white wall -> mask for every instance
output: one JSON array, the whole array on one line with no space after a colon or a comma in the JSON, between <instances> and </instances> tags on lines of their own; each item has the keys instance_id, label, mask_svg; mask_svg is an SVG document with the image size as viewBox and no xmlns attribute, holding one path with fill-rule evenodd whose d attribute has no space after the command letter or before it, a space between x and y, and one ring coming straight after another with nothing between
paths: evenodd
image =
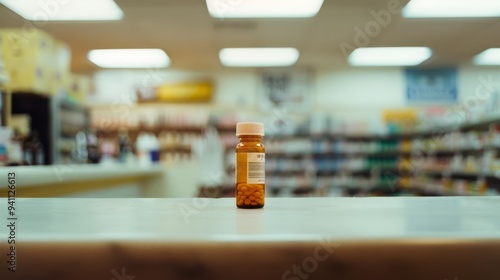
<instances>
[{"instance_id":1,"label":"white wall","mask_svg":"<svg viewBox=\"0 0 500 280\"><path fill-rule=\"evenodd\" d=\"M256 109L257 100L256 91L257 93L258 78L255 72L250 70L244 71L235 71L219 72L214 74L214 78L216 87L216 95L214 101L214 103L220 106L241 108Z\"/></svg>"},{"instance_id":2,"label":"white wall","mask_svg":"<svg viewBox=\"0 0 500 280\"><path fill-rule=\"evenodd\" d=\"M467 100L467 96L476 95L477 91L481 91L485 88L491 86L497 90L500 90L500 67L479 67L467 65L460 68L459 73L459 98L460 102L464 102Z\"/></svg>"},{"instance_id":3,"label":"white wall","mask_svg":"<svg viewBox=\"0 0 500 280\"><path fill-rule=\"evenodd\" d=\"M405 94L405 85L403 69L394 67L384 68L367 68L324 69L314 72L312 92L314 103L314 111L326 113L337 117L363 121L378 126L381 122L381 112L386 109L400 108L410 106L406 103ZM162 82L201 79L209 79L215 82L215 94L212 104L200 105L220 111L239 111L244 110L253 111L264 114L269 112L259 112L257 96L259 75L257 71L246 69L231 69L222 71L208 72L188 72L171 70L161 71L147 70L133 71L129 70L103 71L97 72L94 76L96 88L96 93L88 98L90 104L110 104L114 102L133 102L135 98L135 88L140 87L150 87ZM500 92L500 67L479 67L466 65L459 68L459 101L470 108L475 94L485 88L484 81L494 81L493 86ZM486 91L481 97L487 96Z\"/></svg>"},{"instance_id":4,"label":"white wall","mask_svg":"<svg viewBox=\"0 0 500 280\"><path fill-rule=\"evenodd\" d=\"M317 72L316 77L315 107L319 110L327 112L336 117L377 123L381 121L381 114L382 110L392 108L399 108L404 106L404 83L402 70L398 68L364 68L360 69L352 68L341 70L325 70Z\"/></svg>"},{"instance_id":5,"label":"white wall","mask_svg":"<svg viewBox=\"0 0 500 280\"><path fill-rule=\"evenodd\" d=\"M497 102L499 109L500 105L499 99L495 101L491 93L492 89L500 93L500 67L481 67L470 65L458 66L458 103L446 105L440 104L410 105L406 102L404 73L402 68L351 68L340 70L328 70L318 71L316 77L316 92L315 97L317 110L328 111L335 116L357 120L363 120L376 126L381 124L381 114L384 109L391 109L407 107L419 108L436 105L445 107L448 112L455 112L463 116L476 110L482 112L493 102Z\"/></svg>"},{"instance_id":6,"label":"white wall","mask_svg":"<svg viewBox=\"0 0 500 280\"><path fill-rule=\"evenodd\" d=\"M89 96L88 100L89 104L110 104L136 101L136 88L151 88L165 82L177 82L197 80L210 80L214 82L215 90L215 94L212 105L224 107L238 106L240 108L254 109L256 98L255 93L257 89L257 77L254 71L248 70L222 71L202 73L200 72L190 72L170 70L105 70L94 73L93 77L95 86L95 92Z\"/></svg>"}]
</instances>

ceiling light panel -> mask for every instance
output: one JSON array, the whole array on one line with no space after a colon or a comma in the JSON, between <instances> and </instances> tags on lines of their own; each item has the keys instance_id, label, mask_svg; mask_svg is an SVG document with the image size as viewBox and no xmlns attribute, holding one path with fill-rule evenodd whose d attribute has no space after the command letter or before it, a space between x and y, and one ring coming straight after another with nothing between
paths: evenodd
<instances>
[{"instance_id":1,"label":"ceiling light panel","mask_svg":"<svg viewBox=\"0 0 500 280\"><path fill-rule=\"evenodd\" d=\"M233 67L281 67L294 65L297 61L299 57L299 51L294 48L224 48L219 53L219 59L224 66Z\"/></svg>"},{"instance_id":2,"label":"ceiling light panel","mask_svg":"<svg viewBox=\"0 0 500 280\"><path fill-rule=\"evenodd\" d=\"M380 47L378 48L360 48L356 49L349 55L348 60L349 64L356 66L411 66L420 64L431 57L432 53L431 49L424 47Z\"/></svg>"},{"instance_id":3,"label":"ceiling light panel","mask_svg":"<svg viewBox=\"0 0 500 280\"><path fill-rule=\"evenodd\" d=\"M500 17L500 1L496 0L412 0L403 8L402 13L403 17L412 18L466 18L471 17L475 18L486 17Z\"/></svg>"},{"instance_id":4,"label":"ceiling light panel","mask_svg":"<svg viewBox=\"0 0 500 280\"><path fill-rule=\"evenodd\" d=\"M0 3L26 19L32 21L104 21L119 20L123 18L124 14L117 4L112 0L75 0L53 1L27 0L0 0Z\"/></svg>"},{"instance_id":5,"label":"ceiling light panel","mask_svg":"<svg viewBox=\"0 0 500 280\"><path fill-rule=\"evenodd\" d=\"M323 0L250 0L206 0L208 10L211 16L217 18L307 18L314 17L319 11L323 3Z\"/></svg>"},{"instance_id":6,"label":"ceiling light panel","mask_svg":"<svg viewBox=\"0 0 500 280\"><path fill-rule=\"evenodd\" d=\"M90 61L96 65L103 68L164 68L170 66L170 60L167 54L162 49L101 49L99 50L91 50L87 56Z\"/></svg>"},{"instance_id":7,"label":"ceiling light panel","mask_svg":"<svg viewBox=\"0 0 500 280\"><path fill-rule=\"evenodd\" d=\"M479 65L500 65L500 48L491 48L482 52L474 57L473 60L474 64Z\"/></svg>"}]
</instances>

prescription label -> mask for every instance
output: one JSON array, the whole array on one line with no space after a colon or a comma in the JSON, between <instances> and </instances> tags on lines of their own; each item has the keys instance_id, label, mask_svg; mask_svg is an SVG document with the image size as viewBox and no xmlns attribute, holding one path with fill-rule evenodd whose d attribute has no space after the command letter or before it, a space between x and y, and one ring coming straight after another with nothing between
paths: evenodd
<instances>
[{"instance_id":1,"label":"prescription label","mask_svg":"<svg viewBox=\"0 0 500 280\"><path fill-rule=\"evenodd\" d=\"M259 184L265 184L265 153L236 153L236 183Z\"/></svg>"}]
</instances>

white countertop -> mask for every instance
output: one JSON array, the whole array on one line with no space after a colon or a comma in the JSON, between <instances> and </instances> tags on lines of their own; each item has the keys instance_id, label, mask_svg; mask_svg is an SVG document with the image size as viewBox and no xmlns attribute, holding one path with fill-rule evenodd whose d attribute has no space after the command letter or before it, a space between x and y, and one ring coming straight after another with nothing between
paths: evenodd
<instances>
[{"instance_id":1,"label":"white countertop","mask_svg":"<svg viewBox=\"0 0 500 280\"><path fill-rule=\"evenodd\" d=\"M204 279L274 280L279 279L340 279L353 280L376 279L394 280L399 279L499 279L498 261L500 257L500 197L429 197L425 198L267 198L265 208L253 210L236 209L234 198L218 199L131 199L29 198L16 200L15 250L6 242L0 242L0 251L15 254L16 273L9 271L5 254L0 269L0 279L116 279ZM7 199L0 199L0 218L7 224Z\"/></svg>"},{"instance_id":2,"label":"white countertop","mask_svg":"<svg viewBox=\"0 0 500 280\"><path fill-rule=\"evenodd\" d=\"M383 239L398 240L443 238L452 239L500 239L500 197L445 197L401 198L267 198L265 208L252 210L236 209L234 198L212 199L200 198L182 199L17 199L17 210L19 222L19 238L26 241L85 241L132 240L173 242L178 241L309 241L325 238L337 240L362 240ZM0 209L7 208L5 199L0 202ZM6 220L6 212L1 210L1 218Z\"/></svg>"}]
</instances>

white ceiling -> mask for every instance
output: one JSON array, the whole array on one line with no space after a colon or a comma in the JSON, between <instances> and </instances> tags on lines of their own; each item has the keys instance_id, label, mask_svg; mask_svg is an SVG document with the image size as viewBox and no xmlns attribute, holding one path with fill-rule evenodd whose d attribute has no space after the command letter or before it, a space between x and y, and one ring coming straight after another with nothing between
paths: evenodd
<instances>
[{"instance_id":1,"label":"white ceiling","mask_svg":"<svg viewBox=\"0 0 500 280\"><path fill-rule=\"evenodd\" d=\"M73 53L72 70L78 72L86 72L98 69L86 60L86 53L92 48L163 48L172 59L172 67L178 69L202 70L221 67L217 57L219 49L226 47L295 47L300 50L301 56L298 62L298 67L327 68L343 67L347 63L340 47L342 42L354 45L355 27L363 28L374 19L370 11L386 10L389 0L326 0L318 15L311 19L273 19L253 20L215 19L209 16L204 0L115 0L125 13L125 18L118 22L96 22L90 23L50 22L42 28L57 38L69 44ZM370 46L430 46L435 52L434 57L424 64L445 66L468 62L472 56L490 47L500 47L500 19L404 19L395 14L387 27L382 27L379 34L370 39ZM0 4L0 27L24 27L26 21ZM408 0L400 0L403 4Z\"/></svg>"}]
</instances>

